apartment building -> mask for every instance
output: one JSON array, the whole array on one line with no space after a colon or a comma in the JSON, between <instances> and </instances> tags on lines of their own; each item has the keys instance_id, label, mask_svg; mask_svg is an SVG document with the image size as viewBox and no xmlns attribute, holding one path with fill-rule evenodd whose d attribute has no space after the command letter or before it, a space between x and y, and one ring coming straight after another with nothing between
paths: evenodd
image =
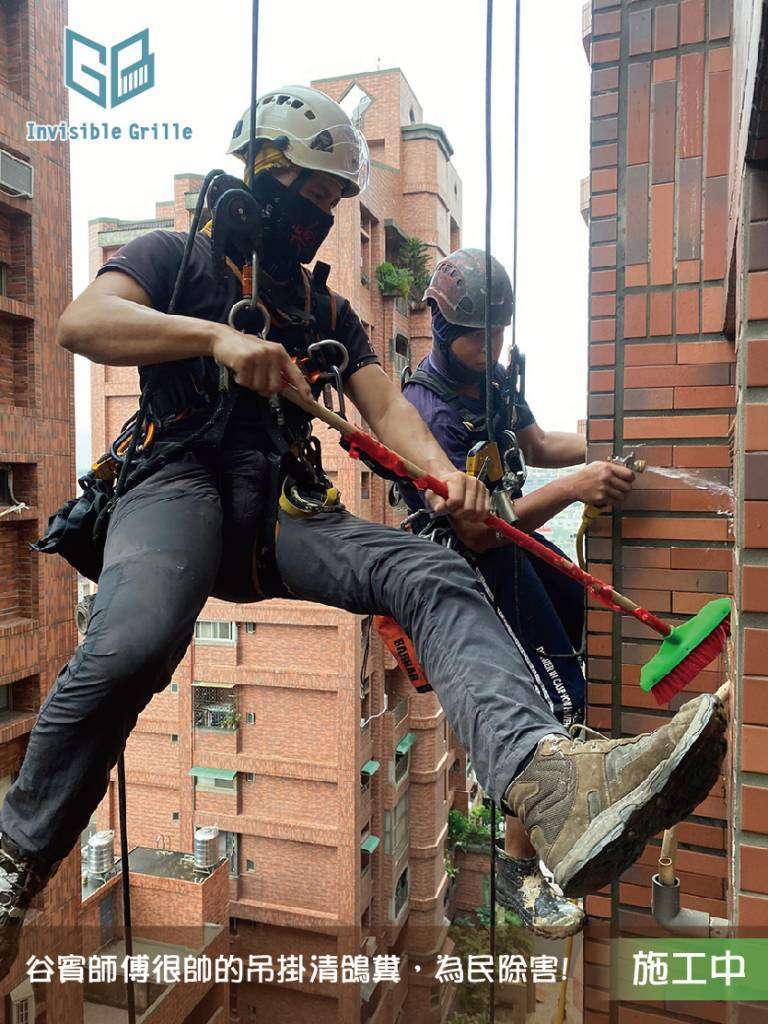
<instances>
[{"instance_id":1,"label":"apartment building","mask_svg":"<svg viewBox=\"0 0 768 1024\"><path fill-rule=\"evenodd\" d=\"M447 911L451 892L443 858L448 812L455 799L466 808L465 758L434 694L417 695L358 617L317 605L283 601L237 606L211 600L200 617L195 637L170 686L145 709L126 749L131 843L189 851L197 827L217 824L229 866L229 907L234 952L240 955L304 954L308 977L235 987L232 1019L245 1022L271 1016L287 1021L442 1021L448 1017L453 989L434 982L434 953L449 950ZM401 297L382 294L375 273L382 261L398 262L402 241L417 236L436 259L460 245L461 184L451 161L452 149L442 128L429 124L402 71L391 69L313 82L359 117L372 152L372 181L362 197L339 204L335 225L318 256L333 266L329 284L348 298L364 322L386 372L397 380L404 366L421 358L430 342L428 314ZM125 242L155 228L187 230L202 179L200 173L175 176L173 198L156 204L153 218L138 223L104 218L89 224L92 273ZM335 439L320 429L325 464L350 509L367 518L394 523L385 484L339 449ZM92 367L93 452L100 454L136 406L137 378L131 368ZM324 953L338 956L395 953L401 956L401 980L357 985L310 981L311 957ZM98 827L116 827L115 780L97 816Z\"/></svg>"},{"instance_id":2,"label":"apartment building","mask_svg":"<svg viewBox=\"0 0 768 1024\"><path fill-rule=\"evenodd\" d=\"M30 554L28 544L40 536L50 511L71 495L74 484L74 431L72 362L54 343L55 321L71 295L71 280L68 148L23 142L27 119L55 122L66 116L67 102L62 76L49 74L49 67L61 67L66 6L57 0L4 0L0 5L0 794L6 792L19 769L38 707L74 646L74 579L66 563ZM30 1021L78 1020L78 994L55 984L36 991L23 979L26 956L78 950L78 940L68 923L76 921L80 898L79 853L68 858L48 891L38 898L15 970L0 986L0 1018L14 1024Z\"/></svg>"}]
</instances>

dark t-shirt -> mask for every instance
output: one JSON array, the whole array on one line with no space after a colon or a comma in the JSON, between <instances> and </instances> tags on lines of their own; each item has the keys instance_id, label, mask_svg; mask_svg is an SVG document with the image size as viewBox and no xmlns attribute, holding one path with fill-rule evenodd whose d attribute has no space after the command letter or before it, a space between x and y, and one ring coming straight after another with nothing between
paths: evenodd
<instances>
[{"instance_id":1,"label":"dark t-shirt","mask_svg":"<svg viewBox=\"0 0 768 1024\"><path fill-rule=\"evenodd\" d=\"M127 274L140 284L149 295L153 308L163 312L167 311L173 291L187 236L181 232L155 230L129 242L103 264L97 274L116 270ZM242 298L242 285L229 267L223 285L214 278L211 241L207 234L198 233L195 237L184 284L176 304L176 314L225 323L231 306ZM358 370L367 364L378 364L379 360L358 317L346 299L334 293L336 305L336 328L331 336L345 345L349 355L349 363L342 376L345 382ZM262 401L256 393L236 385L238 397L231 419L232 429L248 428L261 422L260 405ZM269 333L270 340L281 341L279 329L273 328Z\"/></svg>"},{"instance_id":2,"label":"dark t-shirt","mask_svg":"<svg viewBox=\"0 0 768 1024\"><path fill-rule=\"evenodd\" d=\"M461 419L456 409L425 386L416 383L405 386L404 396L413 404L432 433L453 464L463 472L466 468L466 457L474 441L470 432ZM516 404L517 418L514 430L521 431L535 422L535 418L525 400ZM468 411L481 417L485 412L485 396L476 399L463 394L462 401ZM440 375L428 355L418 367L434 374Z\"/></svg>"}]
</instances>

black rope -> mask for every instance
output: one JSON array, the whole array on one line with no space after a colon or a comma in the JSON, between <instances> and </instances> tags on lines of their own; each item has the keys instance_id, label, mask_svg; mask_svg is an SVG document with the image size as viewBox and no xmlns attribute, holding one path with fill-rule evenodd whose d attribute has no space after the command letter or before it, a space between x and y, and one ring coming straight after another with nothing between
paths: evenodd
<instances>
[{"instance_id":1,"label":"black rope","mask_svg":"<svg viewBox=\"0 0 768 1024\"><path fill-rule=\"evenodd\" d=\"M246 163L246 183L251 189L253 182L253 173L256 150L255 142L256 126L256 107L258 96L257 90L258 60L259 1L253 0L252 8L251 57L251 85L249 119L249 134Z\"/></svg>"},{"instance_id":2,"label":"black rope","mask_svg":"<svg viewBox=\"0 0 768 1024\"><path fill-rule=\"evenodd\" d=\"M494 404L493 399L493 366L491 316L492 278L491 230L492 189L492 129L491 125L492 103L492 56L493 34L493 0L487 0L486 35L485 104L485 147L486 181L485 234L485 278L486 290L485 313L485 350L486 386L485 390L486 426L489 440L493 441Z\"/></svg>"},{"instance_id":3,"label":"black rope","mask_svg":"<svg viewBox=\"0 0 768 1024\"><path fill-rule=\"evenodd\" d=\"M117 766L118 786L118 800L120 827L120 841L122 872L123 915L124 923L126 957L131 958L133 954L133 943L131 917L130 888L127 825L126 790L125 761L123 752L120 753ZM129 962L126 966L127 1011L129 1024L136 1024L136 1011L134 986L132 968Z\"/></svg>"},{"instance_id":4,"label":"black rope","mask_svg":"<svg viewBox=\"0 0 768 1024\"><path fill-rule=\"evenodd\" d=\"M513 302L512 335L512 347L513 353L516 345L517 329L517 289L518 267L518 231L519 209L519 174L520 161L519 157L520 111L521 28L521 0L516 0L515 33L515 90L514 123L514 183L513 206L513 266L512 270Z\"/></svg>"},{"instance_id":5,"label":"black rope","mask_svg":"<svg viewBox=\"0 0 768 1024\"><path fill-rule=\"evenodd\" d=\"M484 327L485 355L485 388L486 428L489 442L494 442L494 398L493 385L494 367L491 325L492 287L491 220L492 204L492 60L493 40L493 0L486 0L485 128L486 195L485 216L485 323ZM490 952L492 968L489 990L489 1022L494 1024L495 1018L496 911L496 872L497 860L496 837L496 803L492 798L491 805L491 859L490 882Z\"/></svg>"}]
</instances>

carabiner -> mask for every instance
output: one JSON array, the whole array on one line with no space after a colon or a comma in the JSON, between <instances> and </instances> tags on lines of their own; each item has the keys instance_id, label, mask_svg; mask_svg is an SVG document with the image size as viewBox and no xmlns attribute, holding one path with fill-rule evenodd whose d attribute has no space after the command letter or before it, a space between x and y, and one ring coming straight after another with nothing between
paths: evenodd
<instances>
[{"instance_id":1,"label":"carabiner","mask_svg":"<svg viewBox=\"0 0 768 1024\"><path fill-rule=\"evenodd\" d=\"M235 323L235 319L239 311L244 310L252 311L257 308L263 319L263 325L255 336L266 341L271 325L271 319L268 311L265 305L258 299L253 304L252 299L241 299L231 307L227 321L228 325L235 330L243 332Z\"/></svg>"}]
</instances>

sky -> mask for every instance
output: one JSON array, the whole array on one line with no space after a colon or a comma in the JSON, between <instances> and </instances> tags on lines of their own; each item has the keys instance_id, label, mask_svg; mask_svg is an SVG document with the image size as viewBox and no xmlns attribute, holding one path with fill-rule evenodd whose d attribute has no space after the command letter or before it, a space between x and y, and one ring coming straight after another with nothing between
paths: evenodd
<instances>
[{"instance_id":1,"label":"sky","mask_svg":"<svg viewBox=\"0 0 768 1024\"><path fill-rule=\"evenodd\" d=\"M147 27L155 63L155 88L108 112L70 90L70 125L88 121L116 124L174 122L192 129L192 139L177 141L71 141L73 273L75 295L88 284L87 221L104 216L138 220L154 216L154 201L171 197L174 173L204 172L218 165L235 173L240 165L224 155L233 126L247 105L250 87L250 3L221 0L215 5L194 0L134 0L125 6L96 0L69 0L69 28L109 46ZM527 357L527 397L542 428L572 430L585 414L588 268L588 235L580 213L579 185L589 168L589 67L581 44L581 0L555 0L554 5L522 0L521 121L517 341ZM454 161L464 185L463 245L484 247L485 183L484 144L485 2L479 0L390 0L384 4L344 0L260 0L259 92L313 79L399 66L421 102L425 121L443 126L454 148ZM514 0L496 0L494 25L492 250L511 272L513 248L513 147L515 8ZM76 357L77 466L82 470L90 460L89 364Z\"/></svg>"}]
</instances>

